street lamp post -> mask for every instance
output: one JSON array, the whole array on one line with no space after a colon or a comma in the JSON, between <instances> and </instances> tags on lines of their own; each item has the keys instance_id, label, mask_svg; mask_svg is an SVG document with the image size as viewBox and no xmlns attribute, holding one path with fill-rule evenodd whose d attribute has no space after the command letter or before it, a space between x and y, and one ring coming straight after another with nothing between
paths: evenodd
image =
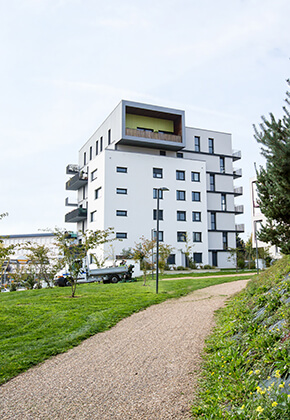
<instances>
[{"instance_id":1,"label":"street lamp post","mask_svg":"<svg viewBox=\"0 0 290 420\"><path fill-rule=\"evenodd\" d=\"M158 289L159 271L159 202L160 196L159 198L160 191L169 191L169 189L165 187L162 187L157 189L157 213L156 217L157 221L156 238L156 281L156 294L158 294Z\"/></svg>"}]
</instances>

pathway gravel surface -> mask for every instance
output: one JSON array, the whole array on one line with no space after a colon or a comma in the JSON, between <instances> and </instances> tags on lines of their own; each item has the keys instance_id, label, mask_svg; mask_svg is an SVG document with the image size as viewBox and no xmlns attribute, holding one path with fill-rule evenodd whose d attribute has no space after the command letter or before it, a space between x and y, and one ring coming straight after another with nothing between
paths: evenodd
<instances>
[{"instance_id":1,"label":"pathway gravel surface","mask_svg":"<svg viewBox=\"0 0 290 420\"><path fill-rule=\"evenodd\" d=\"M161 304L152 306L123 320L110 330L96 335L86 340L80 345L64 354L58 355L20 375L0 387L0 420L71 420L186 420L190 418L190 409L198 383L201 355L205 339L214 327L214 312L225 304L226 299L244 288L248 280L241 280L234 282L217 285L196 291L182 298L167 301Z\"/></svg>"}]
</instances>

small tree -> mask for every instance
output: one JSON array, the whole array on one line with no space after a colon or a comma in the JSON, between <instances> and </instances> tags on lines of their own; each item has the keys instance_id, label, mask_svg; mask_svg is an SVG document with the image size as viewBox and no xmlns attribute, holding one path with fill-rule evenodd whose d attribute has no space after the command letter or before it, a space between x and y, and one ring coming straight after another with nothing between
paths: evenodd
<instances>
[{"instance_id":1,"label":"small tree","mask_svg":"<svg viewBox=\"0 0 290 420\"><path fill-rule=\"evenodd\" d=\"M21 248L26 251L29 262L29 276L30 278L33 274L36 281L37 288L41 288L41 281L45 281L48 287L51 287L54 278L56 274L59 270L59 262L57 256L52 256L50 248L44 245L40 245L29 242L25 242L27 243Z\"/></svg>"},{"instance_id":2,"label":"small tree","mask_svg":"<svg viewBox=\"0 0 290 420\"><path fill-rule=\"evenodd\" d=\"M155 244L155 240L151 240L147 239L143 236L141 236L140 239L141 242L137 243L133 249L134 255L133 257L135 261L139 261L140 263L140 267L143 271L143 286L147 285L146 284L146 279L148 267L148 261L146 261L150 258L153 247L154 248Z\"/></svg>"},{"instance_id":3,"label":"small tree","mask_svg":"<svg viewBox=\"0 0 290 420\"><path fill-rule=\"evenodd\" d=\"M184 241L184 248L179 250L185 255L186 259L186 265L187 265L191 268L195 268L195 262L194 264L193 259L191 256L192 250L194 246L194 244L190 244L189 234L186 231L184 238L183 243Z\"/></svg>"},{"instance_id":4,"label":"small tree","mask_svg":"<svg viewBox=\"0 0 290 420\"><path fill-rule=\"evenodd\" d=\"M167 260L169 256L172 252L174 248L169 245L165 244L159 244L159 268L162 276L164 274L164 270L167 263Z\"/></svg>"},{"instance_id":5,"label":"small tree","mask_svg":"<svg viewBox=\"0 0 290 420\"><path fill-rule=\"evenodd\" d=\"M266 168L261 167L257 174L257 183L256 183L259 200L258 201L261 211L266 218L266 224L262 226L258 236L260 240L270 243L279 247L282 253L290 254L290 113L286 107L282 107L285 113L282 119L276 120L272 112L268 121L263 115L259 130L254 126L255 133L254 137L262 146L261 154L266 158ZM287 92L286 104L290 105L290 93ZM287 84L290 85L289 79Z\"/></svg>"},{"instance_id":6,"label":"small tree","mask_svg":"<svg viewBox=\"0 0 290 420\"><path fill-rule=\"evenodd\" d=\"M86 257L89 250L97 248L100 245L113 240L108 237L112 234L112 228L107 228L109 229L95 231L89 230L82 234L81 240L76 239L76 237L66 231L56 229L54 232L56 239L56 245L58 246L61 256L59 262L59 266L68 270L69 274L69 280L71 284L71 288L72 292L71 297L73 298L75 294L77 282L83 267L83 261Z\"/></svg>"}]
</instances>

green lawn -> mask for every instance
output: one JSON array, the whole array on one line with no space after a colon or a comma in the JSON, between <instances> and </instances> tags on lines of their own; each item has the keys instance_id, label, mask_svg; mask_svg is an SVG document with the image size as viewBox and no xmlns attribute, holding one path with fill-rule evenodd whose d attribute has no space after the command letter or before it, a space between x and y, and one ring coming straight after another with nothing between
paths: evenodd
<instances>
[{"instance_id":1,"label":"green lawn","mask_svg":"<svg viewBox=\"0 0 290 420\"><path fill-rule=\"evenodd\" d=\"M109 329L122 319L151 305L156 304L171 298L176 298L201 288L216 284L238 280L239 277L216 278L216 279L193 277L192 279L172 280L160 280L159 285L159 294L155 295L155 281L149 281L146 287L142 286L142 280L134 283L102 284L95 283L77 286L76 298L70 298L71 288L57 288L5 293L0 293L0 385L18 374L39 363L53 355L63 352L76 345L86 338L99 332Z\"/></svg>"}]
</instances>

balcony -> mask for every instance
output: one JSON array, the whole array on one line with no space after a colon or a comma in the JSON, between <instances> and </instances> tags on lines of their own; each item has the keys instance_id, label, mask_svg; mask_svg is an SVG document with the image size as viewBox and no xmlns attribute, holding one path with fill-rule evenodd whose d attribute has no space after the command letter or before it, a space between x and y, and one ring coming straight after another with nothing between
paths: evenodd
<instances>
[{"instance_id":1,"label":"balcony","mask_svg":"<svg viewBox=\"0 0 290 420\"><path fill-rule=\"evenodd\" d=\"M233 161L235 161L241 159L241 151L239 150L233 150L232 155Z\"/></svg>"},{"instance_id":2,"label":"balcony","mask_svg":"<svg viewBox=\"0 0 290 420\"><path fill-rule=\"evenodd\" d=\"M82 171L81 171L77 173L71 178L66 182L66 190L77 190L86 185L88 181L88 177L86 173Z\"/></svg>"},{"instance_id":3,"label":"balcony","mask_svg":"<svg viewBox=\"0 0 290 420\"><path fill-rule=\"evenodd\" d=\"M234 180L235 179L241 177L242 177L242 169L240 168L236 169L238 168L234 168L233 171Z\"/></svg>"},{"instance_id":4,"label":"balcony","mask_svg":"<svg viewBox=\"0 0 290 420\"><path fill-rule=\"evenodd\" d=\"M236 232L239 233L243 233L245 231L244 224L236 224L235 227Z\"/></svg>"},{"instance_id":5,"label":"balcony","mask_svg":"<svg viewBox=\"0 0 290 420\"><path fill-rule=\"evenodd\" d=\"M67 164L66 170L66 174L75 174L79 172L79 166L76 164L69 164L68 166Z\"/></svg>"},{"instance_id":6,"label":"balcony","mask_svg":"<svg viewBox=\"0 0 290 420\"><path fill-rule=\"evenodd\" d=\"M79 205L76 203L70 203L69 200L68 196L65 200L65 206L76 207Z\"/></svg>"},{"instance_id":7,"label":"balcony","mask_svg":"<svg viewBox=\"0 0 290 420\"><path fill-rule=\"evenodd\" d=\"M234 188L234 196L238 196L243 195L243 187L238 187Z\"/></svg>"},{"instance_id":8,"label":"balcony","mask_svg":"<svg viewBox=\"0 0 290 420\"><path fill-rule=\"evenodd\" d=\"M235 207L235 214L243 214L244 212L244 206L242 205L238 205L236 206Z\"/></svg>"},{"instance_id":9,"label":"balcony","mask_svg":"<svg viewBox=\"0 0 290 420\"><path fill-rule=\"evenodd\" d=\"M87 219L87 210L88 209L79 207L79 208L73 210L65 215L65 222L68 223L76 223Z\"/></svg>"},{"instance_id":10,"label":"balcony","mask_svg":"<svg viewBox=\"0 0 290 420\"><path fill-rule=\"evenodd\" d=\"M156 132L149 130L138 129L126 128L126 135L129 136L136 137L140 137L148 139L166 141L178 143L182 143L182 138L180 135L176 135L168 133L160 132Z\"/></svg>"}]
</instances>

